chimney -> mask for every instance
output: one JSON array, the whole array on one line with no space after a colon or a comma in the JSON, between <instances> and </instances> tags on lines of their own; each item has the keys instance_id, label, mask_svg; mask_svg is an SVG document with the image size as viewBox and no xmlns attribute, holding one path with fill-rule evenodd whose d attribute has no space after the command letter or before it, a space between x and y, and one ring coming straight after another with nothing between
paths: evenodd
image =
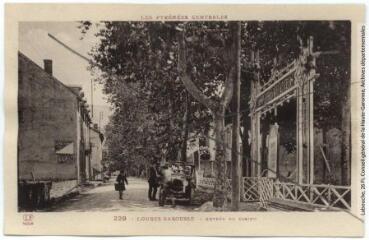
<instances>
[{"instance_id":1,"label":"chimney","mask_svg":"<svg viewBox=\"0 0 369 240\"><path fill-rule=\"evenodd\" d=\"M50 73L48 74L52 75L52 60L50 59L44 59L44 68L45 72Z\"/></svg>"}]
</instances>

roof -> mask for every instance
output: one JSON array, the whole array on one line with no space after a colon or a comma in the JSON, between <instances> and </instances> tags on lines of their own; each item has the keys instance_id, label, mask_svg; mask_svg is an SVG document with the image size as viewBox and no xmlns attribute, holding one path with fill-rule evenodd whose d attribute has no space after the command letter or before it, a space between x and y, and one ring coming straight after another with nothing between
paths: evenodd
<instances>
[{"instance_id":1,"label":"roof","mask_svg":"<svg viewBox=\"0 0 369 240\"><path fill-rule=\"evenodd\" d=\"M52 75L48 73L40 66L33 61L28 57L22 53L23 52L18 51L18 57L22 58L39 69L42 73L46 75L53 81L62 86L68 91L74 95L80 102L82 99L79 94L75 91L73 91L73 88L81 88L80 86L76 85L68 86L56 78ZM89 113L87 113L87 116L90 122L91 122L91 117ZM86 107L85 110L87 110Z\"/></svg>"},{"instance_id":2,"label":"roof","mask_svg":"<svg viewBox=\"0 0 369 240\"><path fill-rule=\"evenodd\" d=\"M28 57L22 53L23 52L18 51L18 56L23 58L27 61L36 66L40 70L49 76L49 78L53 80L64 87L66 89L78 98L78 95L62 82L56 78L52 75L51 75L45 71L42 67L37 64Z\"/></svg>"},{"instance_id":3,"label":"roof","mask_svg":"<svg viewBox=\"0 0 369 240\"><path fill-rule=\"evenodd\" d=\"M56 154L66 154L70 155L74 154L74 147L73 143L71 143L69 144L63 148L57 151L56 150Z\"/></svg>"}]
</instances>

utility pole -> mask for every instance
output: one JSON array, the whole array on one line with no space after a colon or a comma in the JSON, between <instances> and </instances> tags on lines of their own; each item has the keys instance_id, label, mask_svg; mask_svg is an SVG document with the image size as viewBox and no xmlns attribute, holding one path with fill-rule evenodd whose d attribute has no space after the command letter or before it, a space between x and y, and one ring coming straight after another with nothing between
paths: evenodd
<instances>
[{"instance_id":1,"label":"utility pole","mask_svg":"<svg viewBox=\"0 0 369 240\"><path fill-rule=\"evenodd\" d=\"M233 54L236 67L236 72L234 80L233 78L234 83L233 96L233 107L234 115L232 121L232 153L231 155L232 159L231 164L232 162L232 211L238 211L240 206L240 190L241 172L240 139L239 135L240 127L240 86L241 68L240 64L241 42L241 22L232 22L232 26L233 50Z\"/></svg>"},{"instance_id":2,"label":"utility pole","mask_svg":"<svg viewBox=\"0 0 369 240\"><path fill-rule=\"evenodd\" d=\"M93 92L94 90L93 81L91 77L90 87L91 85L91 118L93 122L94 111L93 108Z\"/></svg>"}]
</instances>

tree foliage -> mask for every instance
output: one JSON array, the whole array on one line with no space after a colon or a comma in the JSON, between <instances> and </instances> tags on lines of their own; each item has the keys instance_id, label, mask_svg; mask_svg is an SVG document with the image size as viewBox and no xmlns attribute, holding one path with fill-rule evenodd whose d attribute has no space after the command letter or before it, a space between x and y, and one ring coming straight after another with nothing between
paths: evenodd
<instances>
[{"instance_id":1,"label":"tree foliage","mask_svg":"<svg viewBox=\"0 0 369 240\"><path fill-rule=\"evenodd\" d=\"M107 129L109 133L107 140L112 157L120 161L125 158L144 158L151 161L150 156L164 156L168 160L178 159L178 151L187 139L183 132L186 127L190 132L205 133L209 128L210 121L214 121L215 104L204 104L201 99L209 103L220 103L234 62L231 49L233 40L229 22L103 22L97 35L101 41L90 53L92 59L91 68L100 71L98 80L104 87L104 91L115 110L114 114ZM244 130L243 135L244 154L249 155L247 131L250 127L249 111L250 89L250 82L255 80L255 74L258 73L262 84L277 74L280 69L296 59L309 36L314 36L314 51L338 51L338 55L323 55L318 58L317 66L320 77L315 84L315 125L322 128L339 127L342 117L341 108L347 95L344 90L348 88L350 72L350 23L345 21L340 22L318 21L251 21L241 23L242 32L241 53L241 124ZM250 61L251 51L260 50L260 66L256 65ZM226 104L223 117L228 123L233 113ZM86 32L92 23L84 21L81 25L81 31ZM189 91L189 86L198 91L195 95ZM182 81L185 76L190 81ZM189 117L184 117L187 110Z\"/></svg>"},{"instance_id":2,"label":"tree foliage","mask_svg":"<svg viewBox=\"0 0 369 240\"><path fill-rule=\"evenodd\" d=\"M314 40L314 51L323 53L317 59L317 71L320 75L315 84L314 94L315 100L314 110L315 114L315 126L325 128L333 127L340 128L341 116L341 112L337 110L341 108L346 96L345 92L348 88L350 80L350 66L351 26L349 21L281 21L277 22L273 21L262 21L260 22L248 22L247 24L244 38L249 47L247 51L260 49L260 75L261 83L268 81L274 74L291 62L296 59L301 50L301 47L306 47L307 40L311 35ZM248 58L249 54L245 54L245 66L247 69ZM324 52L336 51L336 53L329 55Z\"/></svg>"},{"instance_id":3,"label":"tree foliage","mask_svg":"<svg viewBox=\"0 0 369 240\"><path fill-rule=\"evenodd\" d=\"M120 22L104 22L103 26L97 35L101 40L99 45L94 48L90 54L93 58L92 69L98 69L101 73L98 80L104 87L104 92L109 98L115 109L114 118L118 118L122 123L128 116L123 105L130 100L126 97L132 95L146 108L147 117L155 122L150 132L156 136L147 136L147 144L155 143L158 149L162 149L166 154L168 159L173 160L177 158L179 148L185 140L181 133L184 126L183 112L185 100L189 96L191 114L187 120L191 132L203 133L207 131L211 119L210 112L186 93L185 89L178 76L177 64L178 54L177 30L178 23ZM222 36L214 35L206 38L203 29L204 23L189 27L190 31L186 40L189 58L187 62L192 79L209 98L219 98L220 84L224 79L224 65L218 51L227 44ZM86 32L92 23L82 23L81 28ZM219 24L208 23L209 27L222 28ZM124 147L130 148L130 144ZM112 124L119 122L115 120ZM202 64L197 64L200 60Z\"/></svg>"}]
</instances>

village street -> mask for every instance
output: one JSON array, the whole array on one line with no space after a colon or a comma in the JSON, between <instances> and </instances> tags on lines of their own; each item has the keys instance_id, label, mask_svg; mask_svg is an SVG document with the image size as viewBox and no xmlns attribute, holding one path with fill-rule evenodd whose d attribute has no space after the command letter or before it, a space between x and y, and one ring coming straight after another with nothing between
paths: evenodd
<instances>
[{"instance_id":1,"label":"village street","mask_svg":"<svg viewBox=\"0 0 369 240\"><path fill-rule=\"evenodd\" d=\"M18 53L18 114L19 118L18 151L18 211L91 212L114 211L318 211L340 209L351 212L351 165L350 60L351 22L291 22L287 24L278 21L242 22L200 22L196 23L176 22L96 22L97 29L91 29L95 23L85 21L76 23L23 24L22 47ZM27 48L29 43L38 44L39 38L28 39L27 35L37 33L43 28L45 45L52 44L49 51L42 54ZM158 182L165 183L168 188L161 199L161 205L167 200L162 208L157 201L149 201L149 181L151 190ZM117 189L123 189L128 175L128 184L121 200L113 183L118 180ZM90 31L92 44L84 49L83 37ZM66 32L71 33L71 42L58 38ZM100 180L112 176L106 184ZM172 205L174 198L183 200ZM74 63L67 67L63 61ZM79 77L83 68L87 71Z\"/></svg>"},{"instance_id":2,"label":"village street","mask_svg":"<svg viewBox=\"0 0 369 240\"><path fill-rule=\"evenodd\" d=\"M52 207L51 207L50 211L60 212L69 211L67 212L74 211L78 212L89 211L96 211L100 212L105 211L165 211L169 210L184 211L190 211L199 206L188 206L184 203L179 203L173 208L169 203L162 207L158 206L158 201L149 201L147 195L148 185L146 179L134 178L128 178L129 185L126 185L127 189L124 193L123 200L119 200L118 193L114 189L114 184L115 178L111 178L109 183L81 192L80 194L59 203Z\"/></svg>"}]
</instances>

